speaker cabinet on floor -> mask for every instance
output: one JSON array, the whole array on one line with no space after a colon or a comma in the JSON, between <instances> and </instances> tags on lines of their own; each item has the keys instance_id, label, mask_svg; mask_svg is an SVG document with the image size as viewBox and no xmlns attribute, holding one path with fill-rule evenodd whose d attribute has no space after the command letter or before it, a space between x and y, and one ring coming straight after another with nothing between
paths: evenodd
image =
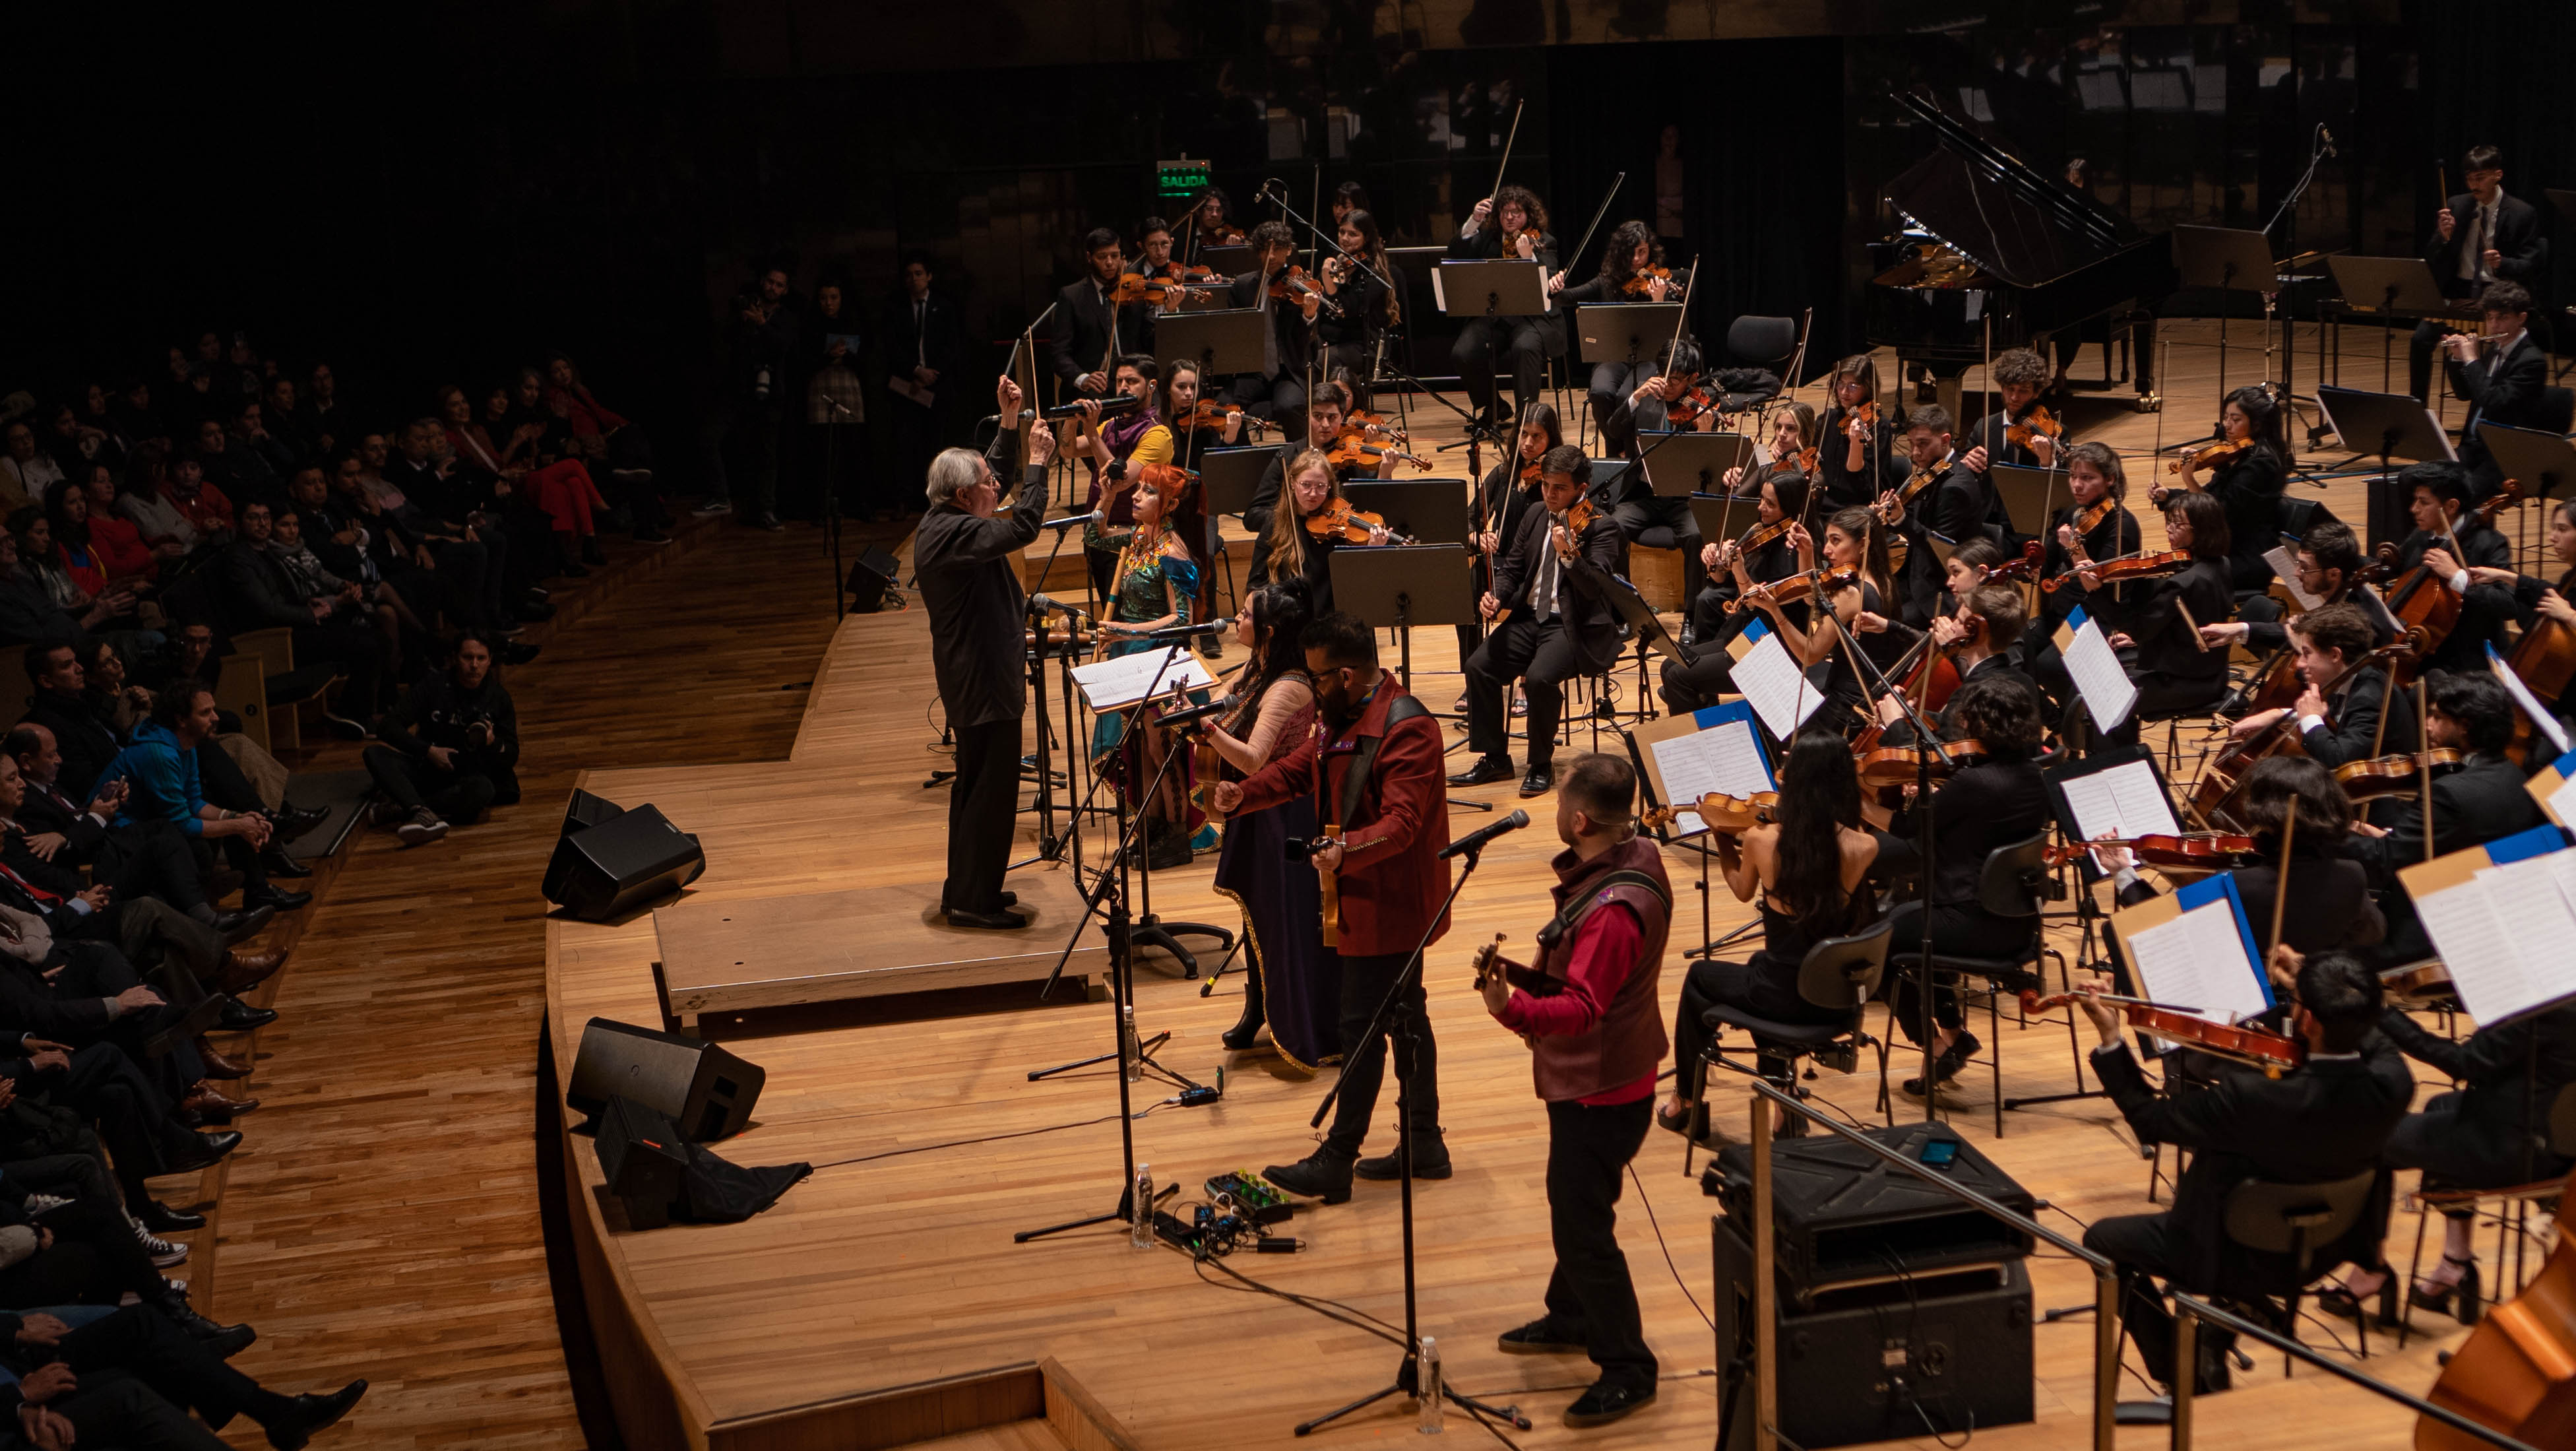
<instances>
[{"instance_id":1,"label":"speaker cabinet on floor","mask_svg":"<svg viewBox=\"0 0 2576 1451\"><path fill-rule=\"evenodd\" d=\"M687 1142L711 1142L738 1132L748 1122L765 1081L765 1071L718 1046L672 1034L595 1017L585 1026L566 1094L567 1105L585 1114L601 1115L612 1098L622 1096L669 1119Z\"/></svg>"},{"instance_id":2,"label":"speaker cabinet on floor","mask_svg":"<svg viewBox=\"0 0 2576 1451\"><path fill-rule=\"evenodd\" d=\"M870 547L852 567L848 580L848 588L852 597L850 608L853 613L875 613L883 609L899 575L899 560L881 548Z\"/></svg>"},{"instance_id":3,"label":"speaker cabinet on floor","mask_svg":"<svg viewBox=\"0 0 2576 1451\"><path fill-rule=\"evenodd\" d=\"M577 791L541 887L545 898L584 920L606 920L670 893L696 879L705 869L704 852L695 836L679 831L650 803L624 812L600 798ZM580 824L588 817L596 817L596 824Z\"/></svg>"},{"instance_id":4,"label":"speaker cabinet on floor","mask_svg":"<svg viewBox=\"0 0 2576 1451\"><path fill-rule=\"evenodd\" d=\"M681 1199L687 1158L681 1139L669 1119L621 1094L607 1099L596 1125L596 1149L608 1190L623 1201L630 1229L652 1229L667 1224L672 1206Z\"/></svg>"}]
</instances>

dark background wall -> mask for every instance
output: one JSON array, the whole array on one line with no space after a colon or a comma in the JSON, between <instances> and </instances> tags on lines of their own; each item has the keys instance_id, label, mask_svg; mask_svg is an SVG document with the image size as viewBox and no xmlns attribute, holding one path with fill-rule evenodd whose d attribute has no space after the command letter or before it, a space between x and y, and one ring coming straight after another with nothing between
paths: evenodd
<instances>
[{"instance_id":1,"label":"dark background wall","mask_svg":"<svg viewBox=\"0 0 2576 1451\"><path fill-rule=\"evenodd\" d=\"M2576 155L2555 70L2576 38L2576 6L2487 5L2475 30L2451 7L2372 0L2106 0L2072 23L2063 5L1791 1L1758 8L1483 0L1464 8L1342 0L1094 4L999 0L968 10L785 0L548 0L544 2L266 9L253 16L111 9L19 18L10 108L20 140L0 385L46 394L156 369L161 348L205 328L240 329L297 364L324 357L406 410L437 381L480 381L551 346L573 350L609 401L655 423L675 464L709 383L714 319L757 255L792 254L801 287L828 270L877 303L904 248L927 249L979 342L1008 339L1071 273L1081 230L1154 211L1153 162L1203 156L1240 202L1271 176L1303 199L1347 177L1367 184L1398 241L1436 242L1489 186L1515 104L1527 102L1510 173L1547 197L1570 244L1616 172L1630 173L1610 222L1648 213L1655 136L1681 125L1703 332L1744 311L1816 309L1820 360L1855 342L1867 240L1891 229L1877 188L1930 144L1883 96L1922 83L2012 138L2045 170L2082 156L2094 195L2156 229L2184 220L2260 226L2300 174L2317 123L2342 143L2295 214L2301 244L2409 252L2430 224L2434 159L2490 137L2507 146L2513 191L2576 183Z\"/></svg>"}]
</instances>

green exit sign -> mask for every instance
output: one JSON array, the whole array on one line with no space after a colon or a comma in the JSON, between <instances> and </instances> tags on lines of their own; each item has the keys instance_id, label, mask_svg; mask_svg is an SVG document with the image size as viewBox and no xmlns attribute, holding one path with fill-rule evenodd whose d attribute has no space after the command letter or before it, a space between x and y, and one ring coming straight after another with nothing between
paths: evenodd
<instances>
[{"instance_id":1,"label":"green exit sign","mask_svg":"<svg viewBox=\"0 0 2576 1451\"><path fill-rule=\"evenodd\" d=\"M1209 161L1184 159L1157 162L1157 198L1165 200L1195 198L1208 184L1210 165Z\"/></svg>"}]
</instances>

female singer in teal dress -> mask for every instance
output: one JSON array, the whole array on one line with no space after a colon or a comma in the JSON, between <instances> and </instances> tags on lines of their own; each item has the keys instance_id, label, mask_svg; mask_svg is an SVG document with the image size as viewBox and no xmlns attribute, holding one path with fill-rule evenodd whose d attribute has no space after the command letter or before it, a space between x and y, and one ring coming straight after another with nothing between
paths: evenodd
<instances>
[{"instance_id":1,"label":"female singer in teal dress","mask_svg":"<svg viewBox=\"0 0 2576 1451\"><path fill-rule=\"evenodd\" d=\"M1084 525L1085 546L1115 551L1107 618L1098 623L1109 659L1163 646L1138 637L1187 622L1199 585L1198 572L1182 540L1167 524L1174 500L1166 496L1167 485L1141 480L1133 488L1133 527L1105 530L1098 512ZM1166 773L1160 770L1171 745L1170 733L1155 724L1157 710L1149 705L1137 713L1142 725L1133 751L1121 751L1124 710L1096 715L1092 751L1095 768L1110 775L1146 818L1146 862L1153 870L1185 865L1190 861L1197 813L1189 806L1189 766L1185 758ZM1151 800L1134 803L1131 799L1161 773L1162 785Z\"/></svg>"},{"instance_id":2,"label":"female singer in teal dress","mask_svg":"<svg viewBox=\"0 0 2576 1451\"><path fill-rule=\"evenodd\" d=\"M1213 885L1243 908L1247 946L1246 1004L1240 1021L1221 1038L1227 1049L1251 1049L1266 1018L1281 1057L1310 1070L1339 1057L1340 961L1322 942L1320 889L1316 873L1306 863L1288 859L1285 842L1317 834L1314 801L1302 796L1274 808L1228 820ZM1300 640L1310 609L1304 581L1291 579L1255 590L1246 601L1236 638L1251 652L1249 664L1206 734L1227 779L1240 781L1303 744L1312 731L1317 710Z\"/></svg>"}]
</instances>

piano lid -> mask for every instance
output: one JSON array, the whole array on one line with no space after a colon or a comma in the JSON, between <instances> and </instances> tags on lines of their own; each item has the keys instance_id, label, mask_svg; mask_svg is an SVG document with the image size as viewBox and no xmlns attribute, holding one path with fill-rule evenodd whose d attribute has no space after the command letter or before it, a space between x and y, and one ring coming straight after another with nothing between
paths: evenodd
<instances>
[{"instance_id":1,"label":"piano lid","mask_svg":"<svg viewBox=\"0 0 2576 1451\"><path fill-rule=\"evenodd\" d=\"M1891 180L1886 189L1887 200L1915 226L1941 239L2002 281L2024 288L2037 288L2103 260L2141 241L2143 232L2125 216L2023 162L2007 142L1947 108L1925 87L1893 94L1893 99L1931 127L1939 143L1932 152Z\"/></svg>"}]
</instances>

